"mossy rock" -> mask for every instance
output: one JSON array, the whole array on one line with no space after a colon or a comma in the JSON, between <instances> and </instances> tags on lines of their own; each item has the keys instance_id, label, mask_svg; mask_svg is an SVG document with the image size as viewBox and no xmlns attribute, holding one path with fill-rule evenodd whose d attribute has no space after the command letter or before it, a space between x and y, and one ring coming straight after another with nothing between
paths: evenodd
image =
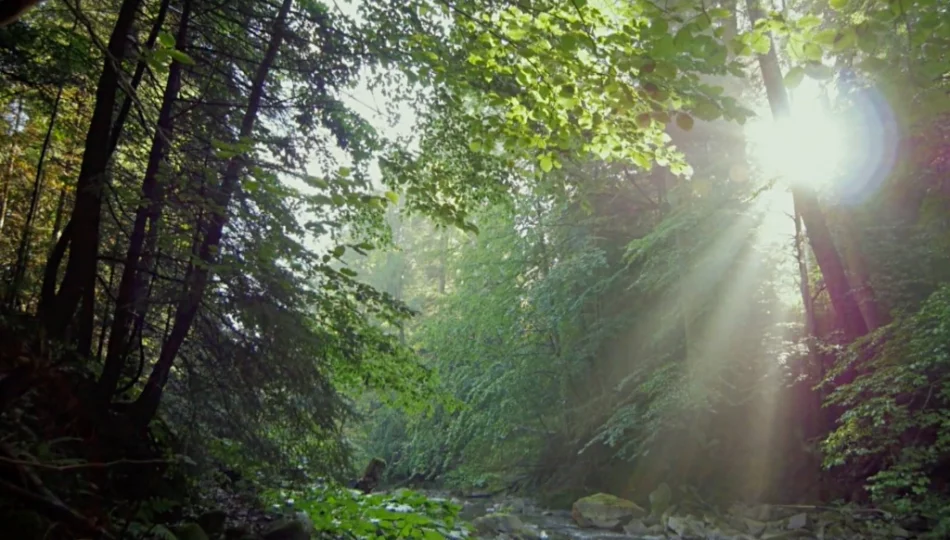
<instances>
[{"instance_id":1,"label":"mossy rock","mask_svg":"<svg viewBox=\"0 0 950 540\"><path fill-rule=\"evenodd\" d=\"M647 516L647 511L631 501L604 493L600 493L579 499L572 505L572 517L580 527L592 527L604 529L618 529L634 518L643 518Z\"/></svg>"}]
</instances>

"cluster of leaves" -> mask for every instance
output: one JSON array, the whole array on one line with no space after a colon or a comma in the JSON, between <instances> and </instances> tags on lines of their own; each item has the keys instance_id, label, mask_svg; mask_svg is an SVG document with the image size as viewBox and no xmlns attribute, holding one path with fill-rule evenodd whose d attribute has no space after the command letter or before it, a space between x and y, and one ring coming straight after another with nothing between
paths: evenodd
<instances>
[{"instance_id":1,"label":"cluster of leaves","mask_svg":"<svg viewBox=\"0 0 950 540\"><path fill-rule=\"evenodd\" d=\"M312 522L319 538L343 538L368 539L377 537L433 540L447 538L466 538L469 534L469 528L459 517L460 506L447 500L429 498L418 492L402 489L390 494L373 494L365 495L357 491L330 484L319 483L303 490L272 490L264 494L264 498L277 508L289 507L307 514Z\"/></svg>"},{"instance_id":2,"label":"cluster of leaves","mask_svg":"<svg viewBox=\"0 0 950 540\"><path fill-rule=\"evenodd\" d=\"M839 386L828 398L828 404L846 407L837 428L823 443L826 467L832 468L846 465L852 470L865 468L876 471L868 480L867 488L875 501L892 505L896 511L905 514L920 512L934 518L950 520L946 512L948 493L944 487L935 484L950 452L950 326L950 288L943 286L927 299L918 311L901 317L854 346L849 357L851 362L866 358L860 364L863 372L851 384ZM829 378L837 376L849 363L842 361Z\"/></svg>"}]
</instances>

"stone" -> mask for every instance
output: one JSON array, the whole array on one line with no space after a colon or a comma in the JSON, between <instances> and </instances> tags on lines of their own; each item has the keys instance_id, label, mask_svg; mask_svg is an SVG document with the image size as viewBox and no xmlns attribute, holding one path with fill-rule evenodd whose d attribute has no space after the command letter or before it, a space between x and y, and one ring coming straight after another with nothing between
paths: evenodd
<instances>
[{"instance_id":1,"label":"stone","mask_svg":"<svg viewBox=\"0 0 950 540\"><path fill-rule=\"evenodd\" d=\"M651 533L651 527L649 527L640 519L633 519L623 527L623 532L628 535L637 536L643 536Z\"/></svg>"},{"instance_id":2,"label":"stone","mask_svg":"<svg viewBox=\"0 0 950 540\"><path fill-rule=\"evenodd\" d=\"M766 523L749 518L742 518L743 523L747 531L754 536L758 536L764 532L766 528Z\"/></svg>"},{"instance_id":3,"label":"stone","mask_svg":"<svg viewBox=\"0 0 950 540\"><path fill-rule=\"evenodd\" d=\"M239 540L252 535L249 527L245 525L241 526L229 527L224 532L224 536L225 540Z\"/></svg>"},{"instance_id":4,"label":"stone","mask_svg":"<svg viewBox=\"0 0 950 540\"><path fill-rule=\"evenodd\" d=\"M270 526L262 535L262 540L310 540L310 532L302 522L294 520L281 520Z\"/></svg>"},{"instance_id":5,"label":"stone","mask_svg":"<svg viewBox=\"0 0 950 540\"><path fill-rule=\"evenodd\" d=\"M197 523L187 523L177 528L174 532L177 540L209 540L209 537L205 530Z\"/></svg>"},{"instance_id":6,"label":"stone","mask_svg":"<svg viewBox=\"0 0 950 540\"><path fill-rule=\"evenodd\" d=\"M670 516L667 521L667 528L676 533L679 537L688 538L702 538L706 536L705 528L702 522L691 516Z\"/></svg>"},{"instance_id":7,"label":"stone","mask_svg":"<svg viewBox=\"0 0 950 540\"><path fill-rule=\"evenodd\" d=\"M787 524L787 530L795 530L804 529L808 524L808 515L805 513L800 513L789 517Z\"/></svg>"},{"instance_id":8,"label":"stone","mask_svg":"<svg viewBox=\"0 0 950 540\"><path fill-rule=\"evenodd\" d=\"M621 527L632 519L645 517L647 513L644 509L632 502L606 493L600 493L579 499L572 505L572 517L579 526L586 528L617 529Z\"/></svg>"},{"instance_id":9,"label":"stone","mask_svg":"<svg viewBox=\"0 0 950 540\"><path fill-rule=\"evenodd\" d=\"M672 499L672 493L670 487L664 482L659 485L649 496L651 512L654 516L662 516L664 512L668 509Z\"/></svg>"},{"instance_id":10,"label":"stone","mask_svg":"<svg viewBox=\"0 0 950 540\"><path fill-rule=\"evenodd\" d=\"M500 537L515 540L540 540L544 538L543 534L523 522L517 516L509 514L488 514L471 521L477 536L483 538L496 538Z\"/></svg>"},{"instance_id":11,"label":"stone","mask_svg":"<svg viewBox=\"0 0 950 540\"><path fill-rule=\"evenodd\" d=\"M911 538L912 534L908 531L899 525L895 524L891 526L890 534L895 538Z\"/></svg>"},{"instance_id":12,"label":"stone","mask_svg":"<svg viewBox=\"0 0 950 540\"><path fill-rule=\"evenodd\" d=\"M227 517L227 513L221 510L211 510L213 511L206 512L199 516L196 521L207 534L209 536L215 536L222 532L223 532Z\"/></svg>"}]
</instances>

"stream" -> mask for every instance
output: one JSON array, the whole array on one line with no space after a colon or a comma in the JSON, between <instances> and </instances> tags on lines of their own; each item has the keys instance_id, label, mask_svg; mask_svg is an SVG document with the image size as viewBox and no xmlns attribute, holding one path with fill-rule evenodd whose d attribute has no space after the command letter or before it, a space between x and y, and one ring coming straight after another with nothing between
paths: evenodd
<instances>
[{"instance_id":1,"label":"stream","mask_svg":"<svg viewBox=\"0 0 950 540\"><path fill-rule=\"evenodd\" d=\"M581 527L572 519L571 511L545 509L529 498L502 496L491 498L464 498L444 492L428 491L430 498L448 499L462 506L460 517L478 526L478 521L496 526L488 531L482 530L476 533L476 538L523 540L612 540L617 539L640 540L690 539L713 540L812 540L911 539L927 529L915 528L916 532L908 531L901 522L884 512L873 508L754 504L733 503L728 510L716 510L671 506L659 520L641 519L635 519L625 527L626 532ZM633 528L633 521L640 524Z\"/></svg>"},{"instance_id":2,"label":"stream","mask_svg":"<svg viewBox=\"0 0 950 540\"><path fill-rule=\"evenodd\" d=\"M618 532L580 527L574 521L569 510L551 510L542 508L530 499L509 497L502 497L482 499L470 498L461 498L445 493L430 492L431 497L451 499L462 505L460 516L467 521L471 521L479 517L496 513L508 513L516 516L527 525L536 527L538 531L552 540L611 540L616 539L639 540L648 540L656 538L665 538L665 536L633 536Z\"/></svg>"}]
</instances>

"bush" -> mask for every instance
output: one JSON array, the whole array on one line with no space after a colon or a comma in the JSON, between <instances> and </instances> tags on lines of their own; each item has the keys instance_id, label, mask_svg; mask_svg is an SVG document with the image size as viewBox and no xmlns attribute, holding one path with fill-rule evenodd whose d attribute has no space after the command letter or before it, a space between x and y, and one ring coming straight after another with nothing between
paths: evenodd
<instances>
[{"instance_id":1,"label":"bush","mask_svg":"<svg viewBox=\"0 0 950 540\"><path fill-rule=\"evenodd\" d=\"M390 494L377 494L365 495L357 491L330 484L318 484L303 490L276 490L265 493L265 500L279 507L287 505L298 511L304 512L310 517L320 538L375 538L379 536L386 538L419 538L423 539L464 538L469 535L468 526L458 518L461 507L446 500L431 499L420 493L403 489Z\"/></svg>"},{"instance_id":2,"label":"bush","mask_svg":"<svg viewBox=\"0 0 950 540\"><path fill-rule=\"evenodd\" d=\"M866 487L875 503L888 505L901 514L921 514L937 521L947 521L949 496L945 478L947 459L950 455L950 314L950 286L944 286L929 297L917 313L901 317L854 346L827 379L831 380L846 367L864 358L854 382L839 387L828 397L827 404L845 407L838 426L823 443L826 467L846 467L855 474L866 475Z\"/></svg>"}]
</instances>

